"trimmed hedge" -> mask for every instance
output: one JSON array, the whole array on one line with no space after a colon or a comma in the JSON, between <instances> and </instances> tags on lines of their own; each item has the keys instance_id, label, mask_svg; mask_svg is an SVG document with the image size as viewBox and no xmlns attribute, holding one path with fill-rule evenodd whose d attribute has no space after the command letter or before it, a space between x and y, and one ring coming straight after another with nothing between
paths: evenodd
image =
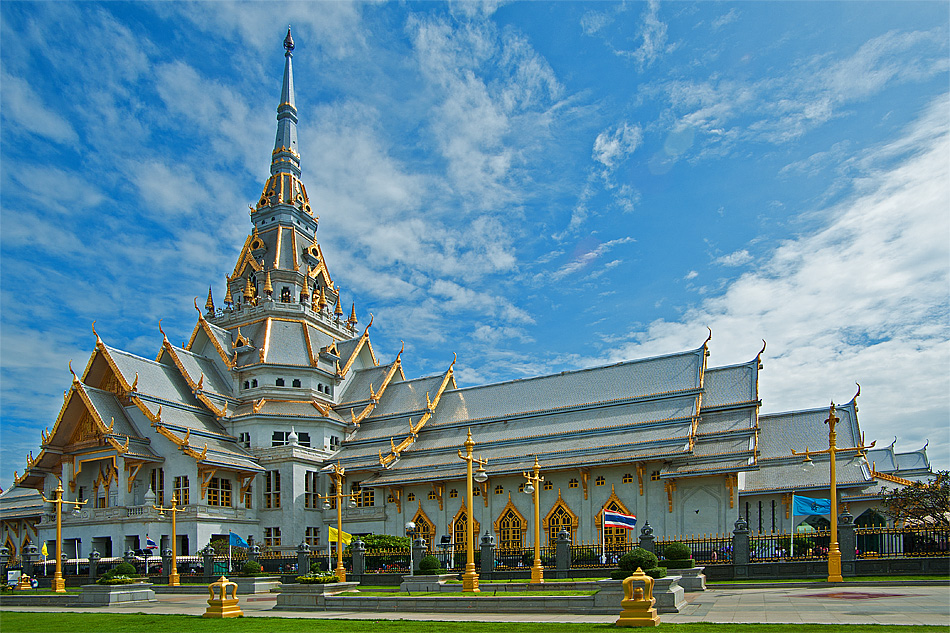
<instances>
[{"instance_id":1,"label":"trimmed hedge","mask_svg":"<svg viewBox=\"0 0 950 633\"><path fill-rule=\"evenodd\" d=\"M442 569L442 565L438 558L432 555L427 555L421 559L418 567L419 571L435 573Z\"/></svg>"},{"instance_id":2,"label":"trimmed hedge","mask_svg":"<svg viewBox=\"0 0 950 633\"><path fill-rule=\"evenodd\" d=\"M147 580L139 577L133 577L121 575L116 575L111 577L105 576L96 581L96 584L105 585L118 585L137 584L147 582Z\"/></svg>"},{"instance_id":3,"label":"trimmed hedge","mask_svg":"<svg viewBox=\"0 0 950 633\"><path fill-rule=\"evenodd\" d=\"M330 574L328 575L322 575L306 574L308 575L299 576L295 579L297 583L306 584L326 584L339 582L339 578L335 575Z\"/></svg>"},{"instance_id":4,"label":"trimmed hedge","mask_svg":"<svg viewBox=\"0 0 950 633\"><path fill-rule=\"evenodd\" d=\"M241 573L242 576L256 576L262 574L262 565L256 561L250 560L245 562L242 568Z\"/></svg>"},{"instance_id":5,"label":"trimmed hedge","mask_svg":"<svg viewBox=\"0 0 950 633\"><path fill-rule=\"evenodd\" d=\"M666 567L661 567L657 566L649 569L643 570L645 574L655 579L665 577L668 571ZM614 580L623 580L632 575L636 570L629 571L625 570L615 570L611 572L611 578Z\"/></svg>"},{"instance_id":6,"label":"trimmed hedge","mask_svg":"<svg viewBox=\"0 0 950 633\"><path fill-rule=\"evenodd\" d=\"M620 569L632 573L638 568L645 570L651 569L658 566L658 559L655 554L642 548L637 547L626 553L620 558L619 565Z\"/></svg>"},{"instance_id":7,"label":"trimmed hedge","mask_svg":"<svg viewBox=\"0 0 950 633\"><path fill-rule=\"evenodd\" d=\"M675 541L666 544L662 549L663 557L669 560L682 560L692 558L692 550L688 545L682 542Z\"/></svg>"},{"instance_id":8,"label":"trimmed hedge","mask_svg":"<svg viewBox=\"0 0 950 633\"><path fill-rule=\"evenodd\" d=\"M669 568L676 569L683 569L695 567L695 561L691 557L686 559L665 559L658 561L663 565Z\"/></svg>"}]
</instances>

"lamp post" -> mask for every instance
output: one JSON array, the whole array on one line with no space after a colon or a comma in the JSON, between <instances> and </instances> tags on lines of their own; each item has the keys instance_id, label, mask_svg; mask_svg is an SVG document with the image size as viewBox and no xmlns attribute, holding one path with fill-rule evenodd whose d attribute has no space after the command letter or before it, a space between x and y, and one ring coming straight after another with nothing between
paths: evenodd
<instances>
[{"instance_id":1,"label":"lamp post","mask_svg":"<svg viewBox=\"0 0 950 633\"><path fill-rule=\"evenodd\" d=\"M78 513L81 506L89 502L87 501L67 501L62 498L64 490L62 486L62 481L58 479L58 485L55 491L55 499L47 499L42 493L41 496L46 503L52 503L56 505L56 566L53 580L52 581L52 591L59 593L65 593L65 584L62 573L62 508L63 504L67 504L75 506L75 511Z\"/></svg>"},{"instance_id":2,"label":"lamp post","mask_svg":"<svg viewBox=\"0 0 950 633\"><path fill-rule=\"evenodd\" d=\"M172 552L168 586L180 586L180 577L177 568L177 515L182 509L177 507L177 492L172 497L171 507L167 508L153 505L152 507L159 511L159 519L164 521L164 512L170 512L172 516L172 521L171 548Z\"/></svg>"},{"instance_id":3,"label":"lamp post","mask_svg":"<svg viewBox=\"0 0 950 633\"><path fill-rule=\"evenodd\" d=\"M331 508L330 499L335 499L337 511L337 566L335 570L335 574L340 582L345 582L346 578L346 573L342 562L343 550L342 507L342 502L343 498L348 498L351 507L357 507L356 497L361 493L357 492L353 492L345 494L342 491L343 481L345 470L341 465L331 465L321 470L330 472L328 473L335 479L335 495L325 495L317 494L318 498L324 501L324 509L327 510Z\"/></svg>"},{"instance_id":4,"label":"lamp post","mask_svg":"<svg viewBox=\"0 0 950 633\"><path fill-rule=\"evenodd\" d=\"M415 534L416 529L416 525L413 521L409 521L405 523L406 536L410 538L410 555L409 562L410 576L414 576L414 566L412 560L412 546Z\"/></svg>"},{"instance_id":5,"label":"lamp post","mask_svg":"<svg viewBox=\"0 0 950 633\"><path fill-rule=\"evenodd\" d=\"M483 467L489 463L487 459L480 459L473 456L473 449L475 444L472 438L471 430L469 428L467 438L464 444L467 453L463 455L460 449L457 456L467 463L466 472L468 511L466 536L467 544L467 560L462 586L463 591L479 592L478 581L478 575L475 571L474 556L474 510L473 479L480 483L486 481L488 476ZM479 464L479 470L473 475L473 463Z\"/></svg>"},{"instance_id":6,"label":"lamp post","mask_svg":"<svg viewBox=\"0 0 950 633\"><path fill-rule=\"evenodd\" d=\"M526 479L527 483L523 489L526 494L533 494L535 521L535 530L534 561L531 570L531 583L543 583L543 568L540 556L540 507L539 500L541 483L545 479L539 475L540 469L538 460L536 455L533 470L533 475L523 471L523 475Z\"/></svg>"},{"instance_id":7,"label":"lamp post","mask_svg":"<svg viewBox=\"0 0 950 633\"><path fill-rule=\"evenodd\" d=\"M815 468L810 455L828 454L830 458L831 531L831 543L828 555L828 582L842 582L841 563L841 554L839 547L837 529L837 492L836 469L836 453L844 451L857 451L855 458L862 456L864 450L873 448L875 442L863 447L863 438L860 446L847 448L837 448L836 443L836 434L835 427L839 419L835 414L836 410L834 402L830 402L829 417L824 421L829 427L829 448L821 451L809 451L799 452L792 450L793 455L804 455L805 459L801 468L807 473Z\"/></svg>"}]
</instances>

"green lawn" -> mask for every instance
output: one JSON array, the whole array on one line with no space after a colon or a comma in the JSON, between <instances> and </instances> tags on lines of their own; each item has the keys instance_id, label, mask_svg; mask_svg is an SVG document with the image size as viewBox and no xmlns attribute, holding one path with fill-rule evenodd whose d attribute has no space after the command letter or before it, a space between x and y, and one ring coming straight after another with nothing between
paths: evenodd
<instances>
[{"instance_id":1,"label":"green lawn","mask_svg":"<svg viewBox=\"0 0 950 633\"><path fill-rule=\"evenodd\" d=\"M551 590L547 591L540 589L536 591L506 591L497 593L497 597L520 596L588 596L596 594L600 589L586 590ZM482 588L479 593L456 591L417 592L399 593L399 596L426 597L443 597L447 598L470 597L491 597L496 595L495 590ZM358 596L370 596L393 597L394 593L390 591L366 591L360 587ZM358 595L350 592L338 594L342 597Z\"/></svg>"},{"instance_id":2,"label":"green lawn","mask_svg":"<svg viewBox=\"0 0 950 633\"><path fill-rule=\"evenodd\" d=\"M25 613L2 611L0 615L0 628L5 633L87 633L92 630L112 633L180 633L184 631L203 633L233 632L250 633L298 633L302 631L321 630L346 633L497 633L500 623L386 620L333 620L257 617L234 619L203 619L198 616L126 614ZM845 629L849 633L898 633L919 632L946 633L946 626L917 627L873 625L838 625L712 624L708 623L680 624L661 623L662 630L675 630L681 633L837 633ZM507 633L580 633L615 630L612 624L532 623L506 623L502 624Z\"/></svg>"}]
</instances>

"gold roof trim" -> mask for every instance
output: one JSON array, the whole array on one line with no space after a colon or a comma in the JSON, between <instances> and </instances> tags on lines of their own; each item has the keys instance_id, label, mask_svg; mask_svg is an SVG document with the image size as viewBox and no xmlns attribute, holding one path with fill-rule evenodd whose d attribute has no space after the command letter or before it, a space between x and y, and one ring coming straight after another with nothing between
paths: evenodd
<instances>
[{"instance_id":1,"label":"gold roof trim","mask_svg":"<svg viewBox=\"0 0 950 633\"><path fill-rule=\"evenodd\" d=\"M168 351L175 366L186 381L196 398L201 402L218 417L226 417L227 413L227 405L219 409L205 394L203 389L194 381L185 369L173 347L165 336L162 351ZM162 352L159 352L159 359L161 358Z\"/></svg>"},{"instance_id":2,"label":"gold roof trim","mask_svg":"<svg viewBox=\"0 0 950 633\"><path fill-rule=\"evenodd\" d=\"M410 431L408 436L402 440L398 446L393 447L391 453L384 457L380 455L379 463L385 468L390 466L398 457L401 453L412 445L417 437L418 433L432 416L440 400L443 393L450 381L454 384L454 377L453 368L457 358L457 354L455 354L452 362L446 372L437 391L435 398L430 401L428 393L426 393L427 405L427 409L414 428L410 417L409 422Z\"/></svg>"},{"instance_id":3,"label":"gold roof trim","mask_svg":"<svg viewBox=\"0 0 950 633\"><path fill-rule=\"evenodd\" d=\"M209 324L201 314L199 309L199 319L195 326L185 349L191 351L199 331L202 330L206 335L228 369L234 369L235 363L228 355L226 351L214 335Z\"/></svg>"},{"instance_id":4,"label":"gold roof trim","mask_svg":"<svg viewBox=\"0 0 950 633\"><path fill-rule=\"evenodd\" d=\"M311 367L318 367L318 359L314 355L312 342L309 333L309 328L306 323L302 323L303 327L303 332Z\"/></svg>"},{"instance_id":5,"label":"gold roof trim","mask_svg":"<svg viewBox=\"0 0 950 633\"><path fill-rule=\"evenodd\" d=\"M338 370L337 374L340 378L344 378L352 366L360 352L363 346L369 344L369 339L368 332L373 322L373 316L371 313L371 319L365 328L353 352L347 360L342 370ZM369 350L373 359L374 365L379 365L370 345Z\"/></svg>"},{"instance_id":6,"label":"gold roof trim","mask_svg":"<svg viewBox=\"0 0 950 633\"><path fill-rule=\"evenodd\" d=\"M261 267L251 254L250 244L255 235L251 234L246 239L234 269L230 277L233 280L243 276L243 272L247 265L251 265L252 269L256 271L260 271Z\"/></svg>"},{"instance_id":7,"label":"gold roof trim","mask_svg":"<svg viewBox=\"0 0 950 633\"><path fill-rule=\"evenodd\" d=\"M392 365L384 378L379 390L374 393L372 383L369 388L371 401L363 410L360 414L354 417L351 410L352 423L357 426L377 407L379 400L395 375L401 368L401 354L404 349L404 342L403 346ZM414 432L410 420L410 433Z\"/></svg>"},{"instance_id":8,"label":"gold roof trim","mask_svg":"<svg viewBox=\"0 0 950 633\"><path fill-rule=\"evenodd\" d=\"M297 247L296 232L292 227L291 229L292 255L292 263L294 271L299 271L299 264L297 254Z\"/></svg>"},{"instance_id":9,"label":"gold roof trim","mask_svg":"<svg viewBox=\"0 0 950 633\"><path fill-rule=\"evenodd\" d=\"M881 479L888 482L895 483L906 486L912 486L915 482L895 475L879 472L872 468L871 475L875 478Z\"/></svg>"},{"instance_id":10,"label":"gold roof trim","mask_svg":"<svg viewBox=\"0 0 950 633\"><path fill-rule=\"evenodd\" d=\"M282 235L284 227L278 225L275 253L273 264L273 269L279 269L280 257L282 241Z\"/></svg>"}]
</instances>

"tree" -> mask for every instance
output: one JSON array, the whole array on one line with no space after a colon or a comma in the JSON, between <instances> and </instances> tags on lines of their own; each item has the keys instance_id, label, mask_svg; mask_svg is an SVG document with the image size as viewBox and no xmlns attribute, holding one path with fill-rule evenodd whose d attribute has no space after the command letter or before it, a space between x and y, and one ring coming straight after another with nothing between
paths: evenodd
<instances>
[{"instance_id":1,"label":"tree","mask_svg":"<svg viewBox=\"0 0 950 633\"><path fill-rule=\"evenodd\" d=\"M950 471L943 470L938 472L925 482L915 482L911 485L896 489L884 488L883 493L885 513L896 521L950 527Z\"/></svg>"}]
</instances>

